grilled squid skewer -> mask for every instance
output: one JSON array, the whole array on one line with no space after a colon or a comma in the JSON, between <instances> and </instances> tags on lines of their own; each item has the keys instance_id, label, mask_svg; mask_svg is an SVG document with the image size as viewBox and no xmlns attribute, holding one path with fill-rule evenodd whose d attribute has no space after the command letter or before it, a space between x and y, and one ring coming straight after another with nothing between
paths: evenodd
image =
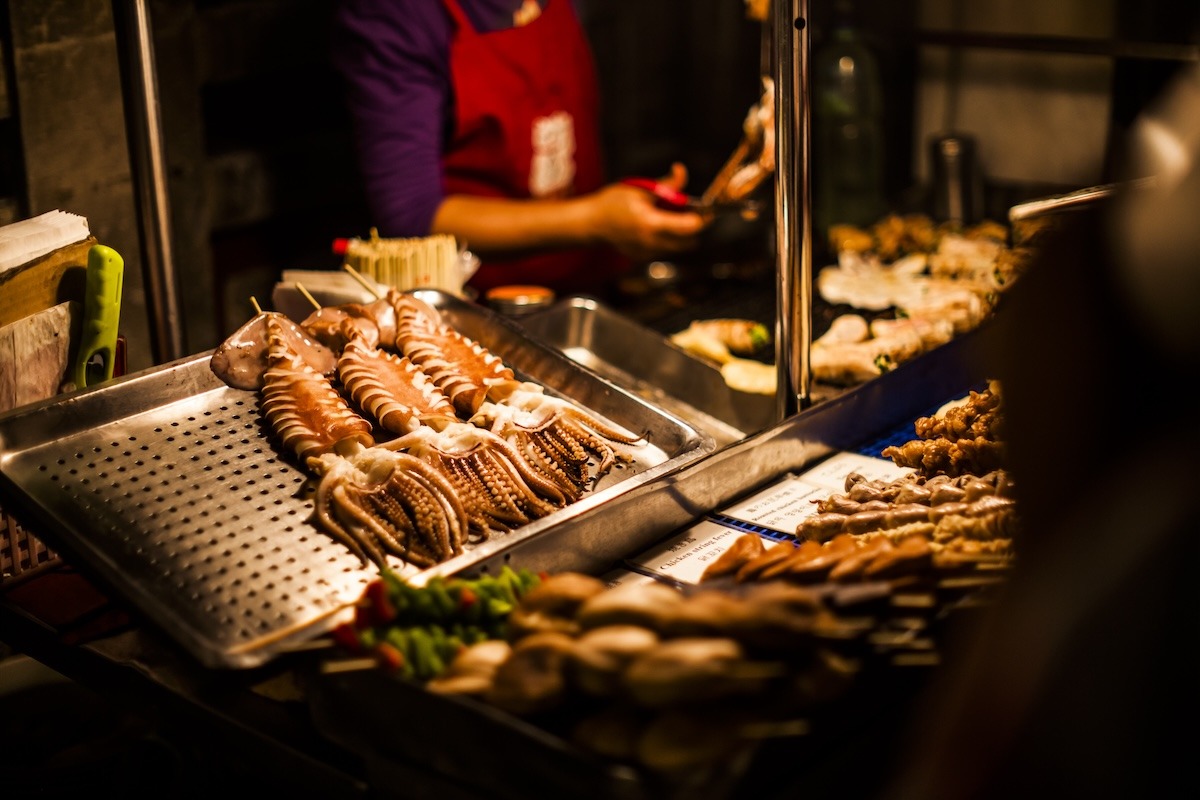
<instances>
[{"instance_id":1,"label":"grilled squid skewer","mask_svg":"<svg viewBox=\"0 0 1200 800\"><path fill-rule=\"evenodd\" d=\"M264 374L261 395L261 410L273 430L285 446L304 462L313 457L332 452L345 455L375 444L371 424L352 410L328 378L315 370L289 349L280 325L273 319L267 319L269 367Z\"/></svg>"},{"instance_id":2,"label":"grilled squid skewer","mask_svg":"<svg viewBox=\"0 0 1200 800\"><path fill-rule=\"evenodd\" d=\"M262 389L265 372L270 367L270 330L274 330L288 352L296 356L319 374L331 374L336 366L336 354L283 314L260 311L231 335L215 349L210 360L210 369L228 385L236 389L253 390Z\"/></svg>"},{"instance_id":3,"label":"grilled squid skewer","mask_svg":"<svg viewBox=\"0 0 1200 800\"><path fill-rule=\"evenodd\" d=\"M467 419L477 411L494 388L517 383L514 372L496 355L441 320L440 315L435 309L417 298L395 291L389 293L397 314L396 348L419 367L450 400L461 417Z\"/></svg>"},{"instance_id":4,"label":"grilled squid skewer","mask_svg":"<svg viewBox=\"0 0 1200 800\"><path fill-rule=\"evenodd\" d=\"M324 530L343 543L366 564L368 560L386 566L386 554L391 554L419 567L428 567L461 553L468 526L468 515L447 478L415 456L369 447L349 457L326 454L309 462L322 477L317 488L314 517Z\"/></svg>"},{"instance_id":5,"label":"grilled squid skewer","mask_svg":"<svg viewBox=\"0 0 1200 800\"><path fill-rule=\"evenodd\" d=\"M354 339L346 345L338 362L338 372L343 385L355 403L376 419L384 429L397 434L409 433L424 424L440 429L457 420L455 408L450 401L419 368L406 357L375 348L363 339Z\"/></svg>"}]
</instances>

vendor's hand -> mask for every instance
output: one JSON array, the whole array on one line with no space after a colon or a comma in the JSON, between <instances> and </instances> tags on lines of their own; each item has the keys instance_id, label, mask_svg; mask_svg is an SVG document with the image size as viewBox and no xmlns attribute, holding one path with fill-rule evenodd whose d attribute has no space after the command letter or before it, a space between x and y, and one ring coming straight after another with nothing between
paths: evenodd
<instances>
[{"instance_id":1,"label":"vendor's hand","mask_svg":"<svg viewBox=\"0 0 1200 800\"><path fill-rule=\"evenodd\" d=\"M665 210L657 206L654 195L642 189L622 184L611 184L594 193L592 203L593 227L599 239L608 243L624 255L636 261L647 261L667 255L685 252L695 248L701 231L708 225L710 218L697 212ZM687 180L687 170L683 164L674 163L670 174L659 180L665 185L682 192Z\"/></svg>"}]
</instances>

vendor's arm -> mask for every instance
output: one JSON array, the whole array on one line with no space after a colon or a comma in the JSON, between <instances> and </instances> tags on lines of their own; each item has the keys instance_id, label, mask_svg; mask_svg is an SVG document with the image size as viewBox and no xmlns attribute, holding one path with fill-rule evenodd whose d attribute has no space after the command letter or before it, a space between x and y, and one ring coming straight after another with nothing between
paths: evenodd
<instances>
[{"instance_id":1,"label":"vendor's arm","mask_svg":"<svg viewBox=\"0 0 1200 800\"><path fill-rule=\"evenodd\" d=\"M448 60L449 21L438 3L398 3L375 0L342 0L335 17L332 60L344 79L346 104L352 120L365 191L374 226L381 237L412 237L440 233L452 234L479 255L514 254L552 248L606 243L635 261L691 249L706 220L698 214L665 211L656 207L649 192L616 183L589 194L569 199L509 199L443 194L441 168L442 150L451 103ZM682 191L688 173L678 164L664 181Z\"/></svg>"},{"instance_id":2,"label":"vendor's arm","mask_svg":"<svg viewBox=\"0 0 1200 800\"><path fill-rule=\"evenodd\" d=\"M635 261L685 251L695 246L696 236L707 224L706 219L698 213L661 210L655 204L653 196L644 190L621 184L610 184L593 193L569 199L509 199L456 195L445 198L434 216L432 232L451 234L468 243L474 252L484 254L599 244L608 244ZM664 182L681 191L686 180L686 170L678 163Z\"/></svg>"}]
</instances>

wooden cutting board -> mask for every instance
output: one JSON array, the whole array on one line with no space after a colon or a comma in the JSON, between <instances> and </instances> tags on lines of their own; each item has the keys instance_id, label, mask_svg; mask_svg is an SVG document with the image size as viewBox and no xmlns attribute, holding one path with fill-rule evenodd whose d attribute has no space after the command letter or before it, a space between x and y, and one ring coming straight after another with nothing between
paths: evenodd
<instances>
[{"instance_id":1,"label":"wooden cutting board","mask_svg":"<svg viewBox=\"0 0 1200 800\"><path fill-rule=\"evenodd\" d=\"M72 334L81 324L82 304L76 301L67 301L30 315L0 328L0 412L57 395L67 377L72 355Z\"/></svg>"},{"instance_id":2,"label":"wooden cutting board","mask_svg":"<svg viewBox=\"0 0 1200 800\"><path fill-rule=\"evenodd\" d=\"M79 242L62 247L26 264L0 272L0 326L5 326L60 303L72 300L83 301L89 250L98 242L93 236Z\"/></svg>"}]
</instances>

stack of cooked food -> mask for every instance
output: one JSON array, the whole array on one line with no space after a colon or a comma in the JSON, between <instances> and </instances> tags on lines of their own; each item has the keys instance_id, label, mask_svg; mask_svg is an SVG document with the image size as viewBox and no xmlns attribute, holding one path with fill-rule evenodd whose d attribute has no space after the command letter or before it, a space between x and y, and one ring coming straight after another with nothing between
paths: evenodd
<instances>
[{"instance_id":1,"label":"stack of cooked food","mask_svg":"<svg viewBox=\"0 0 1200 800\"><path fill-rule=\"evenodd\" d=\"M818 271L815 288L833 314L826 329L811 343L811 374L816 382L837 387L850 387L872 379L979 326L992 315L1002 297L1028 267L1038 240L1030 235L1018 246L1010 245L1009 229L990 220L965 228L948 224L936 225L927 215L890 215L867 229L842 224L830 227L829 242L839 261ZM671 342L719 368L732 389L771 395L776 391L776 367L757 358L771 340L764 326L746 319L698 320L670 337ZM757 332L753 339L746 337L747 330Z\"/></svg>"},{"instance_id":2,"label":"stack of cooked food","mask_svg":"<svg viewBox=\"0 0 1200 800\"><path fill-rule=\"evenodd\" d=\"M451 580L438 587L446 612L435 633L411 617L380 632L378 606L412 608L415 596L430 590L410 588L391 580L364 596L357 622L344 625L337 637L352 655L370 655L396 675L423 679L429 691L471 698L554 729L589 752L664 773L718 764L766 736L792 736L808 731L803 715L836 699L850 685L858 665L838 649L858 628L833 614L814 591L781 583L760 585L740 596L717 590L686 595L678 589L655 581L625 583L611 588L598 578L570 571L529 579L510 571L509 590L484 603L477 584L495 579ZM488 609L512 608L503 620L487 620ZM428 664L435 660L441 670L430 678ZM478 621L473 628L463 624L474 614ZM468 592L472 599L466 607L461 599ZM410 666L405 654L419 660ZM453 641L453 656L444 648Z\"/></svg>"},{"instance_id":3,"label":"stack of cooked food","mask_svg":"<svg viewBox=\"0 0 1200 800\"><path fill-rule=\"evenodd\" d=\"M1030 263L1032 252L1028 246L1011 247L1007 227L989 221L965 228L935 224L925 215L888 216L868 229L842 225L830 227L830 245L838 253L838 263L819 270L816 289L828 304L853 308L833 319L827 331L813 342L811 356L814 379L836 385L855 385L877 376L980 325L993 312L1003 293L1010 288Z\"/></svg>"},{"instance_id":4,"label":"stack of cooked food","mask_svg":"<svg viewBox=\"0 0 1200 800\"><path fill-rule=\"evenodd\" d=\"M478 542L543 517L579 499L601 475L633 458L626 446L644 444L644 439L545 391L541 385L520 379L501 358L447 324L437 309L412 294L393 290L370 304L351 303L317 309L299 325L280 313L260 312L214 351L209 365L231 387L258 391L262 412L279 444L316 478L314 521L366 563L387 566L389 555L421 568L431 566L461 553L466 542Z\"/></svg>"},{"instance_id":5,"label":"stack of cooked food","mask_svg":"<svg viewBox=\"0 0 1200 800\"><path fill-rule=\"evenodd\" d=\"M938 578L984 567L1001 568L1009 564L1018 520L1013 482L1004 466L1003 418L999 387L994 383L933 415L915 421L916 439L884 448L881 455L912 471L892 481L870 480L855 472L847 476L844 491L817 502L817 512L796 525L796 546L786 543L769 548L757 534L745 534L704 572L705 581L729 576L738 582L781 579L803 584L907 578Z\"/></svg>"},{"instance_id":6,"label":"stack of cooked food","mask_svg":"<svg viewBox=\"0 0 1200 800\"><path fill-rule=\"evenodd\" d=\"M798 525L794 540L768 546L757 533L742 534L692 587L680 587L644 577L610 586L594 576L571 572L535 576L506 568L498 578L451 579L417 590L390 576L364 595L356 621L343 627L339 639L354 656L370 656L397 675L420 680L430 691L469 698L545 726L587 752L670 776L726 764L770 738L820 734L821 724L873 666L936 662L936 626L949 604L1001 582L1013 558L1012 538L1018 526L1012 483L1003 466L1003 412L998 385L992 384L916 421L917 438L880 453L913 471L890 483L850 474L844 490L818 501L818 512ZM439 609L441 633L428 634L429 609ZM415 625L425 652L410 649ZM916 616L911 600L919 596L926 617Z\"/></svg>"},{"instance_id":7,"label":"stack of cooked food","mask_svg":"<svg viewBox=\"0 0 1200 800\"><path fill-rule=\"evenodd\" d=\"M760 394L774 394L776 387L775 365L755 359L772 343L772 337L766 326L756 321L736 318L694 319L688 327L671 335L670 340L673 344L711 363L719 369L727 385L738 391Z\"/></svg>"}]
</instances>

